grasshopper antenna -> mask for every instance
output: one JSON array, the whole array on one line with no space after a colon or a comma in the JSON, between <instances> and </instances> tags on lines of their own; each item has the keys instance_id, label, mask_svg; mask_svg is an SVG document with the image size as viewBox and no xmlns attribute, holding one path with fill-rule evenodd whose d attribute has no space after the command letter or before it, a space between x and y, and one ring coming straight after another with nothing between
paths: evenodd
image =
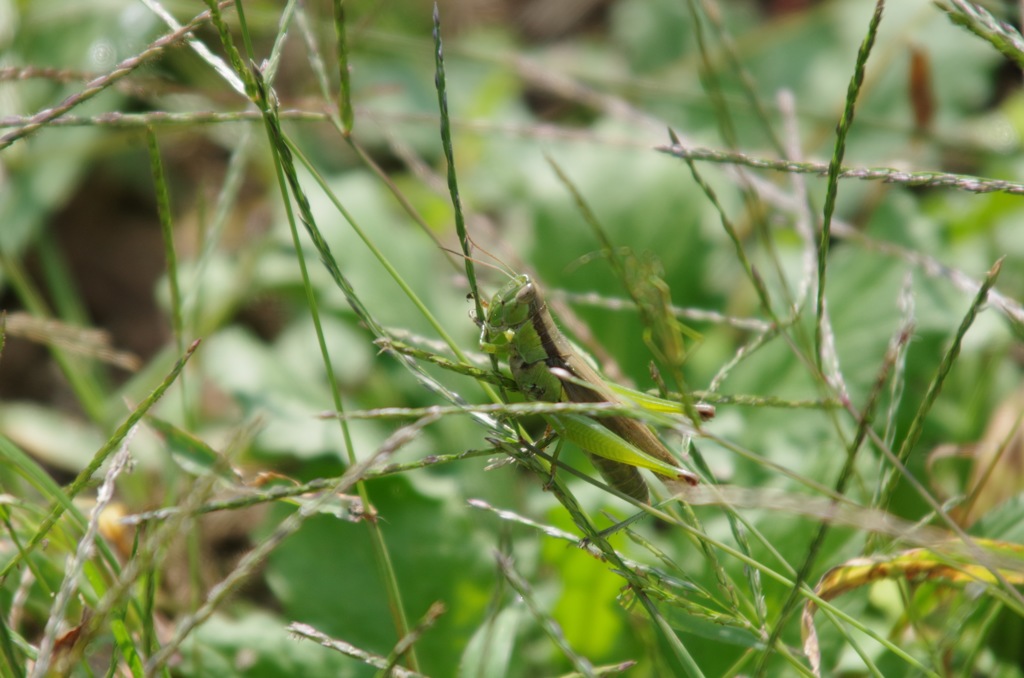
<instances>
[{"instance_id":1,"label":"grasshopper antenna","mask_svg":"<svg viewBox=\"0 0 1024 678\"><path fill-rule=\"evenodd\" d=\"M499 271L506 276L511 279L515 277L515 273L498 259L485 249L476 244L476 247L499 263L496 264L484 261L467 255L459 251L445 247L441 247L442 250L456 256L473 262L484 267Z\"/></svg>"},{"instance_id":2,"label":"grasshopper antenna","mask_svg":"<svg viewBox=\"0 0 1024 678\"><path fill-rule=\"evenodd\" d=\"M487 249L475 241L472 236L467 234L468 239L473 246L485 254L491 259L497 263L498 267L490 266L492 268L497 268L506 274L510 278L514 278L516 275L515 271L508 267L502 260ZM483 263L478 260L473 259L476 263ZM487 266L487 264L481 264Z\"/></svg>"},{"instance_id":3,"label":"grasshopper antenna","mask_svg":"<svg viewBox=\"0 0 1024 678\"><path fill-rule=\"evenodd\" d=\"M496 270L512 279L516 276L508 271L508 267L503 265L498 265L475 258L458 251L447 248L442 246L441 249L458 257L471 261L480 266ZM475 310L471 310L470 314L475 324L482 326L483 320ZM480 305L483 310L487 310L488 304L487 299L480 298ZM473 299L473 293L471 290L467 295L467 299ZM478 248L494 258L490 253L477 245ZM500 264L501 262L495 258Z\"/></svg>"}]
</instances>

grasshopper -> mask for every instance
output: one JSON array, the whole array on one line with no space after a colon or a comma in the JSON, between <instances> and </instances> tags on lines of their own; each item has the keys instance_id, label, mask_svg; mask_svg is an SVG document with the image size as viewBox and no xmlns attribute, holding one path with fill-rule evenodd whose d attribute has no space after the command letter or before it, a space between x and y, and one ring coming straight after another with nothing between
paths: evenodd
<instances>
[{"instance_id":1,"label":"grasshopper","mask_svg":"<svg viewBox=\"0 0 1024 678\"><path fill-rule=\"evenodd\" d=\"M481 326L480 346L486 353L506 355L513 379L526 398L534 401L592 403L634 403L648 409L663 411L680 411L677 404L609 383L589 364L557 327L536 285L525 275L518 275L502 287L492 298ZM637 467L647 468L664 477L696 485L699 477L681 467L647 423L627 417L617 416L594 419L582 415L558 414L545 417L556 433L585 450L603 477L615 488L640 502L649 503L648 487ZM712 417L715 409L706 405L697 405L702 420Z\"/></svg>"}]
</instances>

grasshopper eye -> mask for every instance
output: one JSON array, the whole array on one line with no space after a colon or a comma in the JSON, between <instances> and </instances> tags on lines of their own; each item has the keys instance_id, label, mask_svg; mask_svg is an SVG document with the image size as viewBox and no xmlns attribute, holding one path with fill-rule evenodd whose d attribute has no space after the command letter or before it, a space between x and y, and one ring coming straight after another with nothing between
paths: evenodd
<instances>
[{"instance_id":1,"label":"grasshopper eye","mask_svg":"<svg viewBox=\"0 0 1024 678\"><path fill-rule=\"evenodd\" d=\"M516 294L515 298L517 303L528 304L532 302L536 295L536 291L532 283L525 283Z\"/></svg>"}]
</instances>

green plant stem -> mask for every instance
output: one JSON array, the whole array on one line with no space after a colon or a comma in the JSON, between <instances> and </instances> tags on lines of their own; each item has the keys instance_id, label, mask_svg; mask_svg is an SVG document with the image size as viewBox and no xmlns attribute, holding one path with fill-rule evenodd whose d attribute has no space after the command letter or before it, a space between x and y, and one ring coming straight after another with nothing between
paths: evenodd
<instances>
[{"instance_id":1,"label":"green plant stem","mask_svg":"<svg viewBox=\"0 0 1024 678\"><path fill-rule=\"evenodd\" d=\"M188 360L200 344L197 339L188 348L185 354L179 359L160 385L131 413L106 442L94 455L91 461L78 475L69 487L63 493L69 502L81 492L110 455L116 450L128 432L162 396L178 377ZM66 510L66 503L58 503L42 522L25 547L25 553L30 553L46 536ZM0 571L1 581L20 563L21 557L13 557Z\"/></svg>"},{"instance_id":2,"label":"green plant stem","mask_svg":"<svg viewBox=\"0 0 1024 678\"><path fill-rule=\"evenodd\" d=\"M343 276L326 243L317 229L307 198L298 180L291 152L286 143L273 107L258 73L254 73L256 83L257 101L263 111L268 136L274 156L278 182L292 235L294 249L303 280L309 306L335 407L340 412L343 408L340 393L320 323L318 307L307 272L289 195L289 190L298 207L303 224L321 255L321 259L341 285L350 303L356 311L363 308L347 280ZM393 563L382 532L376 521L366 521L375 558L383 574L393 621L399 638L408 635L409 627ZM340 423L345 445L350 464L355 464L356 458L349 429L345 422ZM369 494L360 478L355 487L367 507L371 505ZM419 669L415 648L409 648L409 662L414 671Z\"/></svg>"}]
</instances>

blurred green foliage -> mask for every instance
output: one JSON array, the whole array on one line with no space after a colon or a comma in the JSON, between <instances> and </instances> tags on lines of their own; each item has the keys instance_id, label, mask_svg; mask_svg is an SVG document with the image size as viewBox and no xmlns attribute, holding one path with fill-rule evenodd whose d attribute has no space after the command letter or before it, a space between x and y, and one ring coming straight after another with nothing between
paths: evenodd
<instances>
[{"instance_id":1,"label":"blurred green foliage","mask_svg":"<svg viewBox=\"0 0 1024 678\"><path fill-rule=\"evenodd\" d=\"M9 338L0 359L0 435L63 482L82 469L132 406L152 390L180 354L167 318L180 311L185 341L204 339L183 380L155 412L231 458L251 484L223 492L253 493L260 473L277 474L278 486L341 475L348 462L337 421L316 416L334 407L309 308L318 309L341 399L349 409L432 406L442 400L391 356L380 354L302 233L314 304L305 290L260 118L211 123L205 114L254 110L193 49L181 43L73 111L77 124L52 124L0 151L0 307L110 330L115 347L140 353L144 367L130 376L75 354L59 365ZM572 303L576 294L625 297L577 203L548 162L558 163L617 247L658 258L676 306L769 322L716 209L681 160L654 151L674 129L690 144L777 159L776 139L810 159L827 161L871 7L863 2L761 3L596 2L575 24L559 14L557 3L464 3L453 0L440 7L456 167L486 297L505 279L491 264L531 273L578 318L562 317L566 329L622 380L651 389L650 355L635 311ZM1020 317L1024 264L1019 195L842 180L827 270L827 300L839 368L853 408L864 407L892 340L909 315L915 322L904 362L875 414L878 438L861 450L848 495L870 505L888 466L878 447L898 448L973 296L973 289L998 257L1006 256L997 289L1009 306L990 305L973 325L907 466L927 487L936 445L981 440L993 411L1020 387ZM680 675L688 667L610 565L527 526L466 504L473 498L562 530L576 530L562 506L514 464L486 471L483 457L368 481L367 488L411 624L438 600L448 609L415 645L423 673L436 676L557 675L574 669L495 566L495 552L508 553L574 651L598 665L637 659L630 676ZM465 280L432 239L457 249L438 133L431 18L423 2L345 3L356 119L353 139L380 166L384 182L325 119L290 119L290 110L317 116L334 105L317 88L318 63L336 87L335 37L328 3L314 3L288 29L274 86L289 137L430 312L465 352L477 351ZM1004 57L925 1L888 4L844 160L848 166L944 171L1009 181L1021 177L1021 88L999 80ZM374 669L283 631L293 620L387 657L398 640L383 571L365 524L318 513L269 555L243 590L183 643L174 675L370 675ZM13 70L0 81L0 116L8 133L142 50L168 28L141 3L0 2L0 63ZM750 674L790 588L767 576L753 592L743 562L718 550L721 572L686 532L647 518L635 527L656 549L616 534L617 550L679 578L659 589L658 609L705 675ZM1014 601L946 587L915 599L915 581L851 592L834 604L935 671L1021 675L1019 659L997 629L1020 627ZM718 480L744 487L809 492L808 483L832 488L858 421L847 411L722 405L699 448ZM783 318L817 273L798 223L809 213L819 222L827 183L823 178L697 163ZM304 171L314 216L342 270L373 317L401 339L436 350L437 333ZM720 385L720 394L803 400L836 397L809 365L815 317L812 294L791 326L738 363ZM118 495L131 513L187 503L197 470L170 455L167 440L146 430L131 444L138 465L118 481ZM171 309L167 277L131 273L150 257L164 259L142 127L129 114L180 113L178 123L150 116L169 178L183 308ZM743 512L755 561L788 576L802 564L818 523L766 507ZM850 626L828 623L818 614L825 673L903 675L918 668ZM171 626L201 601L210 585L202 558L213 541L201 520L179 557L187 577L159 567L153 618ZM9 563L51 505L55 491L26 482L28 462L7 452L0 474L7 528L1 559ZM65 525L56 551L32 553L37 581L20 590L21 625L2 630L9 646L38 641L66 556L81 534ZM689 347L686 382L702 390L755 334L716 319L685 319L703 338ZM432 424L390 461L405 462L487 446L488 431L463 415ZM808 582L864 552L865 533L837 525L825 539ZM258 59L267 58L280 34L281 3L257 1L244 5ZM597 487L572 479L572 492L601 528L633 511ZM930 128L914 125L910 49L925 54L934 101ZM245 549L268 538L295 506L282 501L234 528ZM399 425L380 418L351 424L355 457L365 460ZM1019 542L1013 499L978 523L976 535ZM929 516L929 506L904 482L889 508L912 522ZM707 535L739 548L721 507L696 508ZM473 380L428 366L426 371L472 404L487 400ZM710 612L756 620L762 603L769 612L765 629L715 622ZM109 638L88 659L95 673L117 664ZM781 639L796 657L802 638L794 616ZM183 22L206 7L178 1L166 7ZM0 587L3 609L11 609L19 579L10 575ZM798 672L779 652L767 664L770 676ZM195 36L221 55L218 33L206 25ZM796 101L792 120L776 104L783 89ZM150 312L163 320L144 336L137 325ZM257 432L240 450L232 446L247 425ZM566 463L587 470L583 455L566 449ZM223 9L241 47L238 15ZM68 619L79 620L87 606L75 599ZM669 589L702 610L671 602Z\"/></svg>"}]
</instances>

